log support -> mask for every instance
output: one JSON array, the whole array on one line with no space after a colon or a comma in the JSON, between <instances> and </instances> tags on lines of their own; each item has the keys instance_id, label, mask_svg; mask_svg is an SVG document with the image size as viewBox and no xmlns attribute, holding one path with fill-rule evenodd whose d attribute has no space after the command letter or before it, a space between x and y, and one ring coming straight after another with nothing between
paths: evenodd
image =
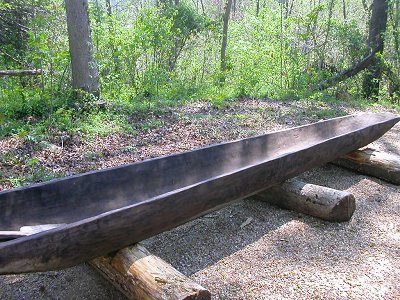
<instances>
[{"instance_id":1,"label":"log support","mask_svg":"<svg viewBox=\"0 0 400 300\"><path fill-rule=\"evenodd\" d=\"M350 193L312 184L308 184L297 180L292 180L279 185L274 186L260 193L256 194L253 198L264 201L283 208L292 210L316 217L324 220L340 222L350 220L355 210L355 197Z\"/></svg>"},{"instance_id":2,"label":"log support","mask_svg":"<svg viewBox=\"0 0 400 300\"><path fill-rule=\"evenodd\" d=\"M204 300L212 299L209 291L191 280L160 258L150 253L146 248L139 244L125 248L112 255L96 258L89 263L118 289L126 295L130 299L144 299L148 300L152 299L156 300L167 299L176 300L181 299Z\"/></svg>"},{"instance_id":3,"label":"log support","mask_svg":"<svg viewBox=\"0 0 400 300\"><path fill-rule=\"evenodd\" d=\"M368 175L379 178L394 184L400 185L400 156L383 152L378 151L374 149L369 148L365 148L354 151L332 162L333 164L353 170L363 174Z\"/></svg>"}]
</instances>

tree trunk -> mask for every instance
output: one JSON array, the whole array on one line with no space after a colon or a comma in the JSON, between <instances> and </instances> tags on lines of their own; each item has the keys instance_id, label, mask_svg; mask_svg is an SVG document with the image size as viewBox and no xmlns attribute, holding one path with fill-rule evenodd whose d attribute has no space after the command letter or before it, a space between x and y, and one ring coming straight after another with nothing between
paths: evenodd
<instances>
[{"instance_id":1,"label":"tree trunk","mask_svg":"<svg viewBox=\"0 0 400 300\"><path fill-rule=\"evenodd\" d=\"M222 71L221 81L224 82L225 80L226 62L226 52L227 44L228 30L228 26L232 4L232 0L226 0L225 11L223 18L223 30L222 34L221 55L221 73Z\"/></svg>"},{"instance_id":2,"label":"tree trunk","mask_svg":"<svg viewBox=\"0 0 400 300\"><path fill-rule=\"evenodd\" d=\"M208 300L212 298L210 292L191 280L160 258L152 254L145 248L142 245L138 244L120 250L115 254L111 256L105 256L97 258L89 263L118 289L126 295L128 299L159 300L169 299L180 300Z\"/></svg>"},{"instance_id":3,"label":"tree trunk","mask_svg":"<svg viewBox=\"0 0 400 300\"><path fill-rule=\"evenodd\" d=\"M112 11L111 0L106 0L106 3L107 13L110 18L112 15Z\"/></svg>"},{"instance_id":4,"label":"tree trunk","mask_svg":"<svg viewBox=\"0 0 400 300\"><path fill-rule=\"evenodd\" d=\"M368 175L379 178L394 184L400 185L400 156L392 154L381 152L375 150L370 148L365 148L367 149L357 150L352 152L332 162L332 163L358 172L363 174Z\"/></svg>"},{"instance_id":5,"label":"tree trunk","mask_svg":"<svg viewBox=\"0 0 400 300\"><path fill-rule=\"evenodd\" d=\"M257 0L256 5L256 16L260 15L259 14L260 8L260 0Z\"/></svg>"},{"instance_id":6,"label":"tree trunk","mask_svg":"<svg viewBox=\"0 0 400 300\"><path fill-rule=\"evenodd\" d=\"M393 30L394 46L395 52L399 58L400 56L400 40L399 36L398 31L400 24L400 0L396 0L394 4L392 5L394 6L392 9L394 15L393 16Z\"/></svg>"},{"instance_id":7,"label":"tree trunk","mask_svg":"<svg viewBox=\"0 0 400 300\"><path fill-rule=\"evenodd\" d=\"M312 184L308 184L297 180L291 180L279 185L274 186L264 191L253 196L254 199L265 201L279 207L295 211L316 217L325 220L338 222L350 220L355 210L355 199L353 195L347 192L337 190L322 186Z\"/></svg>"},{"instance_id":8,"label":"tree trunk","mask_svg":"<svg viewBox=\"0 0 400 300\"><path fill-rule=\"evenodd\" d=\"M347 15L346 4L346 0L342 0L342 1L343 17L345 22L347 22Z\"/></svg>"},{"instance_id":9,"label":"tree trunk","mask_svg":"<svg viewBox=\"0 0 400 300\"><path fill-rule=\"evenodd\" d=\"M98 97L100 92L99 87L99 79L97 65L93 58L92 53L93 49L90 31L90 26L88 12L88 0L65 0L67 17L67 25L69 40L69 47L71 59L72 75L72 85L75 90L82 90Z\"/></svg>"},{"instance_id":10,"label":"tree trunk","mask_svg":"<svg viewBox=\"0 0 400 300\"><path fill-rule=\"evenodd\" d=\"M384 48L384 36L386 29L387 25L388 11L388 0L373 0L372 7L372 12L369 27L369 34L367 43L371 51L377 48L378 52L382 53ZM374 55L374 60L372 64L368 67L367 72L364 78L363 83L363 90L365 98L377 98L379 91L379 82L381 78L382 73L382 69L380 65L380 59Z\"/></svg>"},{"instance_id":11,"label":"tree trunk","mask_svg":"<svg viewBox=\"0 0 400 300\"><path fill-rule=\"evenodd\" d=\"M294 1L296 0L291 0L289 5L289 0L287 0L285 6L285 19L286 19L290 16L291 16L294 4Z\"/></svg>"},{"instance_id":12,"label":"tree trunk","mask_svg":"<svg viewBox=\"0 0 400 300\"><path fill-rule=\"evenodd\" d=\"M172 50L172 54L169 60L169 71L172 72L175 70L178 58L179 52L179 43L178 38L179 37L175 36L174 41L174 45ZM174 0L174 6L177 7L180 5L179 0Z\"/></svg>"},{"instance_id":13,"label":"tree trunk","mask_svg":"<svg viewBox=\"0 0 400 300\"><path fill-rule=\"evenodd\" d=\"M111 0L106 0L106 6L108 18L107 22L110 39L109 37L109 46L111 50L111 53L114 66L114 72L119 72L120 68L120 61L119 56L115 53L117 53L112 37L115 33L114 34L114 29L112 15L112 11Z\"/></svg>"}]
</instances>

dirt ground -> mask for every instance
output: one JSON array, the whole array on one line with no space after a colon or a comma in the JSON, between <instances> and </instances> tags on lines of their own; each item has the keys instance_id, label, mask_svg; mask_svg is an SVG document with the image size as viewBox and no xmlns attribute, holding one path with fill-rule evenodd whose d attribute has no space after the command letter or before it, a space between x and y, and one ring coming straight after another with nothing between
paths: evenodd
<instances>
[{"instance_id":1,"label":"dirt ground","mask_svg":"<svg viewBox=\"0 0 400 300\"><path fill-rule=\"evenodd\" d=\"M377 179L357 174L329 164L302 174L300 178L308 182L348 191L355 195L357 208L350 222L331 223L290 211L280 209L249 198L142 242L148 249L200 284L209 289L215 299L400 299L400 212L400 187ZM0 141L0 152L16 155L35 156L42 162L44 167L70 174L121 164L146 158L194 148L210 143L242 137L311 122L325 117L355 112L353 107L306 103L290 103L254 100L247 100L216 110L205 103L201 102L174 109L165 116L146 116L138 121L159 120L163 126L138 130L137 136L120 136L106 137L91 143L73 142L60 152L27 147L14 137ZM126 299L86 263L66 270L32 274L0 276L0 299ZM400 154L400 125L399 124L373 145L377 148L394 153ZM14 174L25 172L22 168L7 165L2 167L3 173Z\"/></svg>"}]
</instances>

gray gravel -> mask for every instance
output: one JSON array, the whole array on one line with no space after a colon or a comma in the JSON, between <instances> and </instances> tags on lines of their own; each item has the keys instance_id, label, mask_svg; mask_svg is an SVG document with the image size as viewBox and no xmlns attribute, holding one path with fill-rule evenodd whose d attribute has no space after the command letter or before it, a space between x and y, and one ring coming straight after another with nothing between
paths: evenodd
<instances>
[{"instance_id":1,"label":"gray gravel","mask_svg":"<svg viewBox=\"0 0 400 300\"><path fill-rule=\"evenodd\" d=\"M301 179L309 182L347 191L355 194L357 210L349 223L330 223L290 211L279 209L262 202L247 199L145 241L145 246L152 252L161 257L185 274L211 291L215 299L400 299L400 223L400 188L380 180L351 172L332 165L327 165L302 174ZM22 275L0 276L0 299L125 299L122 295L85 264L62 271ZM380 149L400 154L399 134L400 124L374 144ZM293 122L290 118L284 122Z\"/></svg>"}]
</instances>

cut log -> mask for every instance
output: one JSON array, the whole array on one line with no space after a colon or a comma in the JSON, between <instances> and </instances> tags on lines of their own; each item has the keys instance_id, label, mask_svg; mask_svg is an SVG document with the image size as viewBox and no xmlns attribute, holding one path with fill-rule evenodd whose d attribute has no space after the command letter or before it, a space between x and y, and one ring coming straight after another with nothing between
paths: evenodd
<instances>
[{"instance_id":1,"label":"cut log","mask_svg":"<svg viewBox=\"0 0 400 300\"><path fill-rule=\"evenodd\" d=\"M363 174L368 175L379 178L394 184L400 185L400 156L383 152L378 151L374 149L368 148L352 151L348 154L332 162L333 164L353 170Z\"/></svg>"},{"instance_id":2,"label":"cut log","mask_svg":"<svg viewBox=\"0 0 400 300\"><path fill-rule=\"evenodd\" d=\"M355 210L355 199L353 195L345 191L341 191L326 187L312 184L308 184L297 180L292 180L275 186L253 196L255 199L264 201L283 208L292 210L316 217L324 220L340 222L350 220Z\"/></svg>"},{"instance_id":3,"label":"cut log","mask_svg":"<svg viewBox=\"0 0 400 300\"><path fill-rule=\"evenodd\" d=\"M146 248L139 244L125 248L113 255L100 257L91 261L90 264L117 288L122 292L130 299L144 299L148 300L152 299L156 300L160 299L183 299L204 300L211 299L211 295L209 291L192 281L169 264L160 258L150 253Z\"/></svg>"},{"instance_id":4,"label":"cut log","mask_svg":"<svg viewBox=\"0 0 400 300\"><path fill-rule=\"evenodd\" d=\"M44 72L40 69L34 69L30 70L0 70L0 77L9 76L31 76L40 75Z\"/></svg>"}]
</instances>

